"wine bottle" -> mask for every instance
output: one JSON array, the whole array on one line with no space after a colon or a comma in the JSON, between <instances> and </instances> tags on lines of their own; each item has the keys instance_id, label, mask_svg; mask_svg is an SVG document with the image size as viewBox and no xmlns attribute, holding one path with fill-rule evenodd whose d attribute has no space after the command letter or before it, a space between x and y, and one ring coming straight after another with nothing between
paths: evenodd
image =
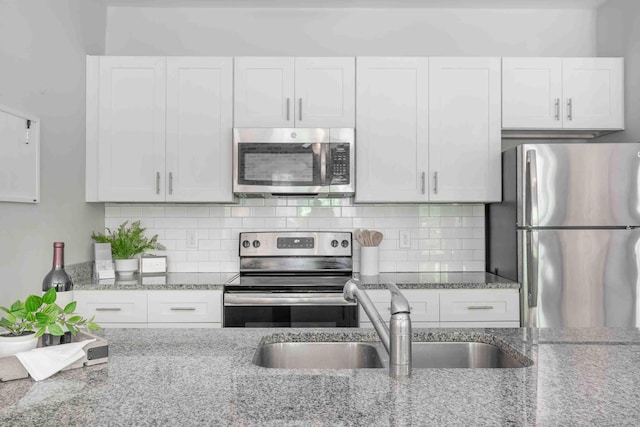
<instances>
[{"instance_id":1,"label":"wine bottle","mask_svg":"<svg viewBox=\"0 0 640 427\"><path fill-rule=\"evenodd\" d=\"M73 290L73 283L71 278L65 270L64 267L64 242L54 242L53 245L54 249L53 258L53 268L48 272L43 281L42 288L43 292L47 291L51 288L56 288L59 297L61 292L68 292Z\"/></svg>"},{"instance_id":2,"label":"wine bottle","mask_svg":"<svg viewBox=\"0 0 640 427\"><path fill-rule=\"evenodd\" d=\"M52 268L46 275L42 284L42 290L45 292L52 288L56 288L56 299L55 303L63 309L68 304L73 301L73 282L71 278L64 268L64 242L53 242L53 264ZM45 333L44 341L44 345L57 344L58 342L57 337L52 337ZM59 338L60 343L71 342L71 336L70 332L66 332L64 336ZM50 342L53 338L56 342Z\"/></svg>"}]
</instances>

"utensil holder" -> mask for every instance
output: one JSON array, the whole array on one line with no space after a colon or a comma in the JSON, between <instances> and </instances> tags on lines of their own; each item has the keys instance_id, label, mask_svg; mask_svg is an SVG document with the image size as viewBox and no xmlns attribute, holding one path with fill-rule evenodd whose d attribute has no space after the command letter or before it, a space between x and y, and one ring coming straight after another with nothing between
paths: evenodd
<instances>
[{"instance_id":1,"label":"utensil holder","mask_svg":"<svg viewBox=\"0 0 640 427\"><path fill-rule=\"evenodd\" d=\"M379 250L378 246L362 246L360 254L360 276L374 276L379 274Z\"/></svg>"}]
</instances>

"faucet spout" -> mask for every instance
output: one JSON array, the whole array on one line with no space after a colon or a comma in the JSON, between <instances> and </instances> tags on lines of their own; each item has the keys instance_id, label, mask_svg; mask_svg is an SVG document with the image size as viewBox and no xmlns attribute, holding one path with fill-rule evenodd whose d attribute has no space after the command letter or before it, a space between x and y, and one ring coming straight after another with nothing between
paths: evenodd
<instances>
[{"instance_id":1,"label":"faucet spout","mask_svg":"<svg viewBox=\"0 0 640 427\"><path fill-rule=\"evenodd\" d=\"M349 301L356 301L360 304L371 321L385 349L389 355L389 376L396 378L408 378L411 374L411 342L412 334L411 330L410 309L408 301L395 284L391 283L384 284L391 293L391 312L390 327L388 327L366 292L358 286L359 279L349 279L343 289L344 298Z\"/></svg>"}]
</instances>

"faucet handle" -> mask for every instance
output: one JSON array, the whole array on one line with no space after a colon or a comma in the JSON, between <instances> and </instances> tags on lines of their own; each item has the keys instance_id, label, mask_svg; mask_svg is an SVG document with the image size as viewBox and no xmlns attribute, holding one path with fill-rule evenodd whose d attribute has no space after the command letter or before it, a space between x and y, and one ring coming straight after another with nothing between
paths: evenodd
<instances>
[{"instance_id":1,"label":"faucet handle","mask_svg":"<svg viewBox=\"0 0 640 427\"><path fill-rule=\"evenodd\" d=\"M399 313L410 313L411 309L408 301L397 286L396 284L389 282L384 284L392 294L391 301L391 315Z\"/></svg>"}]
</instances>

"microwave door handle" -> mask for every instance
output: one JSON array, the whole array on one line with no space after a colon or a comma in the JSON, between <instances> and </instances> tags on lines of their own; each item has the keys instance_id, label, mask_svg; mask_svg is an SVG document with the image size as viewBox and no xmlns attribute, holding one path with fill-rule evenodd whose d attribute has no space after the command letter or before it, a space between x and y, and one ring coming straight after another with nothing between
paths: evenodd
<instances>
[{"instance_id":1,"label":"microwave door handle","mask_svg":"<svg viewBox=\"0 0 640 427\"><path fill-rule=\"evenodd\" d=\"M327 153L326 151L329 144L320 144L320 167L321 181L321 185L328 185L327 176Z\"/></svg>"}]
</instances>

